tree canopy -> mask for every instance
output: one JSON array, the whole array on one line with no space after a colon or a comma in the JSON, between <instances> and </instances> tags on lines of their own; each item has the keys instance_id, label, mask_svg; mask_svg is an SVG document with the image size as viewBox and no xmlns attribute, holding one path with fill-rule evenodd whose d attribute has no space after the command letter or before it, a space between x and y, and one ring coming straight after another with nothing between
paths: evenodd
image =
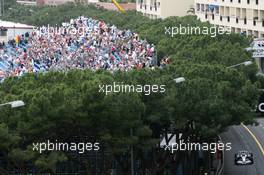
<instances>
[{"instance_id":1,"label":"tree canopy","mask_svg":"<svg viewBox=\"0 0 264 175\"><path fill-rule=\"evenodd\" d=\"M242 122L251 122L255 115L251 112L257 103L259 82L255 76L257 69L255 64L247 67L227 68L227 67L250 59L251 55L243 49L250 43L249 39L238 34L220 35L214 38L206 35L178 35L171 37L165 34L165 27L170 27L182 25L209 26L209 23L203 23L191 16L181 17L173 17L163 20L150 20L133 11L122 14L112 11L108 11L91 6L86 6L68 4L57 7L29 7L18 5L13 6L7 13L5 20L12 20L33 25L55 25L81 15L88 16L114 24L121 28L128 28L139 33L140 37L156 45L159 60L165 56L170 57L172 63L163 69L150 70L146 69L112 73L104 71L77 70L68 72L51 72L40 74L28 74L20 78L12 77L5 80L0 86L1 103L19 99L25 100L26 106L20 109L0 108L0 149L8 163L25 172L25 165L29 162L33 163L39 171L46 170L54 174L56 164L68 160L76 160L73 155L63 152L47 152L40 154L32 151L32 143L48 139L68 141L76 137L86 137L102 144L102 154L107 153L108 167L102 170L106 175L112 159L116 160L122 168L124 174L129 172L129 161L123 157L127 156L131 146L134 146L136 159L142 161L142 171L147 168L154 174L164 169L166 162L163 156L164 152L157 148L161 134L166 134L176 130L183 130L187 132L185 127L191 122L195 122L195 129L191 131L203 139L209 141L230 125ZM99 91L99 85L113 84L113 82L138 85L165 85L166 89L165 93L152 93L148 96L141 93L111 93L107 95ZM89 165L86 169L88 173L93 163L83 156L77 161L82 165ZM186 78L185 82L177 84L172 80L181 76ZM5 168L1 167L0 171L5 172Z\"/></svg>"},{"instance_id":2,"label":"tree canopy","mask_svg":"<svg viewBox=\"0 0 264 175\"><path fill-rule=\"evenodd\" d=\"M127 72L118 72L114 74L101 71L97 72L86 71L56 72L51 72L44 74L29 74L20 78L9 78L1 86L0 93L2 97L1 102L22 99L26 102L26 107L18 109L1 108L1 129L5 134L1 134L1 151L7 152L6 159L21 168L24 163L30 160L40 169L48 169L52 171L53 164L67 159L72 159L71 155L58 152L48 152L41 154L32 151L32 143L39 142L49 139L53 140L68 141L77 136L82 137L87 137L102 144L102 149L110 154L109 156L117 160L121 159L122 155L129 151L129 146L134 145L137 153L150 151L157 148L161 134L165 134L163 129L168 129L172 123L174 128L184 129L189 121L194 121L196 125L195 131L191 131L206 139L213 138L231 124L238 124L242 121L250 121L254 115L250 112L256 103L257 93L257 84L250 82L244 74L238 71L220 66L194 64L188 65L186 62L185 66L172 65L162 70L146 70ZM143 85L163 84L167 90L163 93L153 93L149 95L138 93L111 93L107 95L99 91L99 84L113 84L113 82L126 84ZM188 77L187 81L177 85L173 80L177 75ZM126 173L129 163L122 161L122 166ZM51 156L57 158L50 163ZM139 153L136 158L143 160ZM155 165L155 160L148 162ZM133 129L133 135L129 132ZM173 132L169 129L168 133Z\"/></svg>"}]
</instances>

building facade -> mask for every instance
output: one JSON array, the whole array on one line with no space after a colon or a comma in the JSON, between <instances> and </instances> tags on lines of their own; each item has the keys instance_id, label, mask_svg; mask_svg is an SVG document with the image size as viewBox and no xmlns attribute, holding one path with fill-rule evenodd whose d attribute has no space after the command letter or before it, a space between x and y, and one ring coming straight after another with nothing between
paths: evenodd
<instances>
[{"instance_id":1,"label":"building facade","mask_svg":"<svg viewBox=\"0 0 264 175\"><path fill-rule=\"evenodd\" d=\"M210 23L218 26L231 27L232 31L235 32L253 36L257 38L264 38L264 0L195 0L195 13L201 21L209 21Z\"/></svg>"},{"instance_id":2,"label":"building facade","mask_svg":"<svg viewBox=\"0 0 264 175\"><path fill-rule=\"evenodd\" d=\"M163 19L172 16L183 16L187 15L192 11L194 0L137 0L137 11L140 12L145 16L152 18L152 19L163 18Z\"/></svg>"}]
</instances>

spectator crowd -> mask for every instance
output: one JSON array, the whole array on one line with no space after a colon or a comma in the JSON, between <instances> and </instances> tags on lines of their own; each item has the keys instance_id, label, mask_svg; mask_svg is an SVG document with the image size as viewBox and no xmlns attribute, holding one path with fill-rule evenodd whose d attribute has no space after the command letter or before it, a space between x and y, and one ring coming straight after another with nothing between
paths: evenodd
<instances>
[{"instance_id":1,"label":"spectator crowd","mask_svg":"<svg viewBox=\"0 0 264 175\"><path fill-rule=\"evenodd\" d=\"M155 49L153 44L149 44L146 40L141 40L137 34L126 29L122 30L118 29L115 25L109 25L104 22L90 18L84 17L80 17L76 19L72 19L69 23L63 23L63 25L57 29L46 27L41 27L31 33L19 36L7 43L0 43L0 81L10 76L20 76L26 73L52 71L65 71L73 69L89 69L93 70L104 69L113 72L118 70L127 71L133 69L141 69L145 67L152 67L156 64L155 53Z\"/></svg>"}]
</instances>

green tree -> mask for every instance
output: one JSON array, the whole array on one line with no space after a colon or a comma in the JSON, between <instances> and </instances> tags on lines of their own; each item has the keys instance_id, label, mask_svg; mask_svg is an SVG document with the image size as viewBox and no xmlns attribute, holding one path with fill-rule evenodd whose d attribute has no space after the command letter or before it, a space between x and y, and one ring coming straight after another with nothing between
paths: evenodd
<instances>
[{"instance_id":1,"label":"green tree","mask_svg":"<svg viewBox=\"0 0 264 175\"><path fill-rule=\"evenodd\" d=\"M257 66L239 67L232 69L227 69L227 67L250 59L251 55L243 49L248 46L250 40L238 34L224 35L218 35L214 38L204 35L176 35L172 37L165 35L165 27L184 26L211 26L207 23L203 23L191 16L181 17L173 17L163 20L150 20L135 12L129 12L122 14L112 11L108 11L92 6L66 4L58 7L28 7L14 4L15 10L9 10L4 19L17 21L39 26L48 24L55 25L81 15L92 17L116 25L120 28L128 28L139 33L141 38L155 44L159 59L168 56L172 63L164 69L132 71L111 73L103 71L93 72L89 71L51 72L44 74L31 74L18 78L10 78L0 85L1 102L22 99L27 103L25 108L13 110L4 107L0 109L0 120L2 124L0 128L6 134L0 134L0 147L5 159L10 167L14 166L24 172L26 163L31 162L37 167L39 172L47 171L54 174L56 164L66 161L73 161L85 167L87 174L93 174L93 160L84 156L77 160L73 155L66 152L51 153L47 152L41 155L32 151L32 142L42 142L48 139L53 140L70 141L77 136L90 138L101 143L101 150L107 160L107 165L102 172L107 175L112 167L111 160L116 160L119 164L124 175L130 172L130 147L134 146L135 160L140 160L142 175L147 171L154 175L163 172L173 156L159 147L160 136L170 133L184 132L186 137L194 134L196 141L212 141L217 134L225 130L228 126L242 122L252 122L255 114L251 112L257 103L260 78L256 78ZM99 85L113 84L113 82L119 82L124 84L159 85L165 84L166 88L166 93L153 93L147 96L143 94L133 93L112 93L108 95L99 92ZM188 157L185 152L177 152L176 159L177 165ZM187 81L181 84L175 84L173 79L183 75ZM5 172L9 169L3 166L0 172ZM195 128L187 127L194 122Z\"/></svg>"}]
</instances>

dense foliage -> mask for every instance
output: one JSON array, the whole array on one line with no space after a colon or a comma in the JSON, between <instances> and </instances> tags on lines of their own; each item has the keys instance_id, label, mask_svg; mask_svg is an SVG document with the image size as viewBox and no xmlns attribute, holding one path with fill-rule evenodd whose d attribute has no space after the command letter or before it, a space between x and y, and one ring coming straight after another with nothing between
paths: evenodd
<instances>
[{"instance_id":1,"label":"dense foliage","mask_svg":"<svg viewBox=\"0 0 264 175\"><path fill-rule=\"evenodd\" d=\"M32 143L39 142L48 139L52 140L69 141L75 136L93 138L104 145L104 151L111 153L108 158L117 160L121 159L123 154L129 151L129 145L135 145L136 158L146 163L143 170L148 167L152 170L153 174L158 171L155 157L160 155L155 151L159 142L160 134L164 134L163 128L169 133L175 132L168 127L173 123L176 130L183 129L191 121L195 121L196 127L195 131L183 130L187 132L192 132L206 138L214 136L230 124L237 124L241 121L249 121L252 116L251 110L256 98L256 86L249 81L238 71L217 66L196 64L183 66L172 66L165 69L154 71L150 70L134 71L126 73L120 72L113 74L104 72L76 71L65 73L52 72L38 75L31 74L20 78L7 79L1 86L2 101L9 101L15 99L22 99L28 104L25 108L12 110L8 108L1 108L1 128L6 134L1 135L1 150L8 153L5 158L16 165L19 169L23 169L24 163L31 159L39 169L54 171L53 165L48 161L52 155L53 163L65 160L65 156L56 152L48 152L43 155L32 151ZM152 94L148 96L136 93L113 93L106 95L99 91L99 84L111 84L114 82L128 84L166 84L166 92L162 94ZM175 84L173 78L177 75L188 77L187 81L181 84ZM152 161L146 160L140 153L152 152ZM129 161L120 161L124 172L128 172ZM131 128L134 132L133 136L129 135ZM85 160L80 160L79 164L85 164ZM71 159L71 155L66 153L67 158Z\"/></svg>"},{"instance_id":2,"label":"dense foliage","mask_svg":"<svg viewBox=\"0 0 264 175\"><path fill-rule=\"evenodd\" d=\"M147 170L153 175L163 171L167 164L170 157L167 152L160 150L157 145L160 140L160 135L175 132L183 131L187 134L194 134L202 140L209 141L229 125L252 121L254 115L251 111L256 106L258 95L258 82L255 76L256 72L256 66L240 67L228 69L227 67L250 59L250 54L243 49L250 43L248 39L237 34L225 35L219 35L215 38L205 35L178 35L171 37L165 34L165 27L172 27L181 25L204 26L210 26L206 23L202 23L191 16L170 18L163 20L150 20L134 12L121 13L95 8L97 7L66 4L58 7L37 7L13 6L8 12L4 19L36 25L55 25L81 15L93 17L116 25L121 28L129 28L139 33L141 38L145 38L156 45L159 60L166 56L171 58L172 64L163 69L111 73L103 71L93 72L89 71L53 72L35 75L31 74L18 78L7 79L0 87L1 102L22 99L26 102L26 107L18 109L1 108L0 117L0 149L8 163L25 172L25 163L32 162L37 166L39 171L47 170L51 173L55 172L55 164L67 160L75 160L71 154L56 152L47 152L41 155L32 151L32 143L47 139L70 140L76 136L92 138L103 144L102 152L107 152L108 166L104 167L103 174L107 174L111 166L111 160L116 160L122 168L123 174L129 173L129 160L123 157L129 155L130 145L135 147L135 159L140 160L142 175ZM107 95L99 92L99 84L113 84L113 82L122 82L126 84L149 84L166 85L166 92L153 94L146 96L140 93L114 93ZM93 162L82 156L78 161L91 174L90 170ZM187 81L177 85L173 79L183 75ZM186 128L190 122L195 123L195 128ZM181 162L182 156L176 156L176 163ZM7 171L2 167L1 171L4 175Z\"/></svg>"}]
</instances>

